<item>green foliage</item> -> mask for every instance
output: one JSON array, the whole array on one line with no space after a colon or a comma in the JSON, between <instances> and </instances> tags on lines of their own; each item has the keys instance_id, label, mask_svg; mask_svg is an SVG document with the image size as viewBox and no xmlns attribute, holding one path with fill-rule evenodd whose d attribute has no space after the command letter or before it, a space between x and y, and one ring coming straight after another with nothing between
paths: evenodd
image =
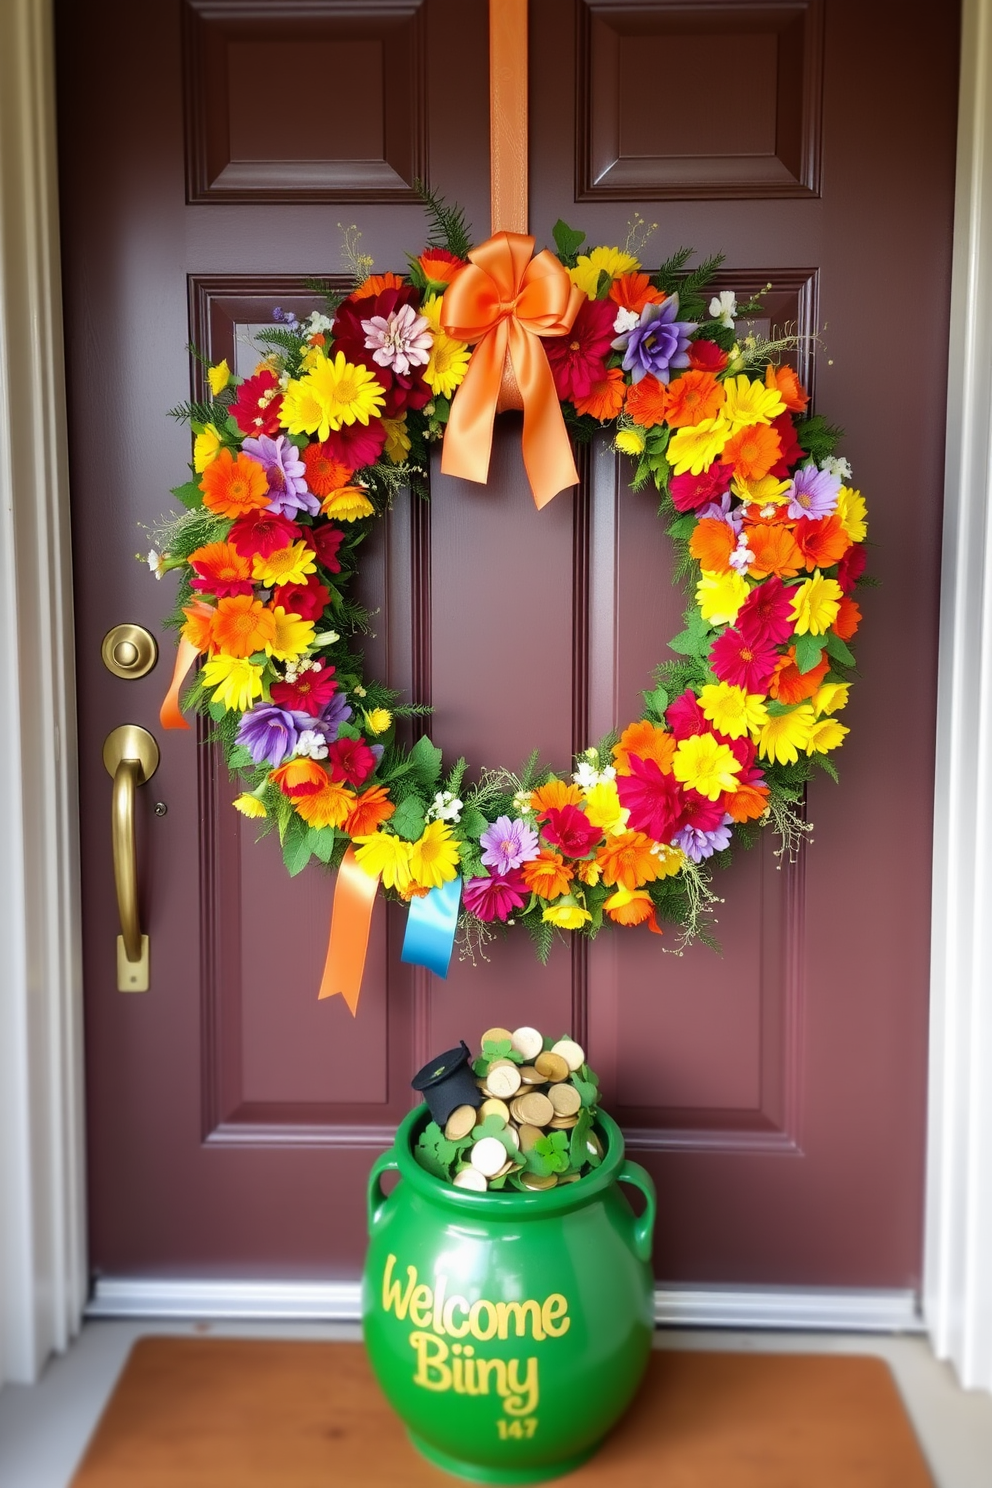
<instances>
[{"instance_id":1,"label":"green foliage","mask_svg":"<svg viewBox=\"0 0 992 1488\"><path fill-rule=\"evenodd\" d=\"M179 422L205 424L216 423L219 418L222 424L227 418L226 408L213 402L186 401L169 410L167 416Z\"/></svg>"},{"instance_id":2,"label":"green foliage","mask_svg":"<svg viewBox=\"0 0 992 1488\"><path fill-rule=\"evenodd\" d=\"M841 427L828 424L823 415L814 415L796 422L796 434L797 440L803 450L817 464L832 454L844 432Z\"/></svg>"},{"instance_id":3,"label":"green foliage","mask_svg":"<svg viewBox=\"0 0 992 1488\"><path fill-rule=\"evenodd\" d=\"M558 258L567 267L575 267L580 247L586 241L586 232L572 228L559 218L552 230Z\"/></svg>"},{"instance_id":4,"label":"green foliage","mask_svg":"<svg viewBox=\"0 0 992 1488\"><path fill-rule=\"evenodd\" d=\"M554 938L554 931L552 926L543 920L539 912L526 915L524 922L533 941L537 957L542 965L547 965Z\"/></svg>"},{"instance_id":5,"label":"green foliage","mask_svg":"<svg viewBox=\"0 0 992 1488\"><path fill-rule=\"evenodd\" d=\"M414 183L414 189L423 203L430 225L426 241L429 247L442 247L460 259L466 259L471 246L471 230L466 221L463 208L456 205L448 205L443 197L418 178Z\"/></svg>"},{"instance_id":6,"label":"green foliage","mask_svg":"<svg viewBox=\"0 0 992 1488\"><path fill-rule=\"evenodd\" d=\"M820 662L825 643L825 637L808 634L795 636L796 665L800 673L804 674L813 670Z\"/></svg>"}]
</instances>

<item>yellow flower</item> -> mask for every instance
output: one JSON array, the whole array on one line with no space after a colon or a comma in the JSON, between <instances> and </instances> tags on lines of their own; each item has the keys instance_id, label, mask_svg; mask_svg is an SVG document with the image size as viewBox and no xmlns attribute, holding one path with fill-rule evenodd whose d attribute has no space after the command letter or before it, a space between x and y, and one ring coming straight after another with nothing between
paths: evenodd
<instances>
[{"instance_id":1,"label":"yellow flower","mask_svg":"<svg viewBox=\"0 0 992 1488\"><path fill-rule=\"evenodd\" d=\"M221 437L219 432L213 424L208 424L200 434L195 437L194 444L194 468L197 474L202 474L217 456L221 447Z\"/></svg>"},{"instance_id":2,"label":"yellow flower","mask_svg":"<svg viewBox=\"0 0 992 1488\"><path fill-rule=\"evenodd\" d=\"M662 879L680 872L686 860L686 856L682 849L660 843L652 850L658 860L659 868L657 878Z\"/></svg>"},{"instance_id":3,"label":"yellow flower","mask_svg":"<svg viewBox=\"0 0 992 1488\"><path fill-rule=\"evenodd\" d=\"M212 395L216 398L227 385L231 376L231 371L226 359L208 368L207 376Z\"/></svg>"},{"instance_id":4,"label":"yellow flower","mask_svg":"<svg viewBox=\"0 0 992 1488\"><path fill-rule=\"evenodd\" d=\"M321 510L325 516L340 521L351 522L358 519L374 515L375 507L359 487L347 486L332 492L324 499Z\"/></svg>"},{"instance_id":5,"label":"yellow flower","mask_svg":"<svg viewBox=\"0 0 992 1488\"><path fill-rule=\"evenodd\" d=\"M640 268L640 262L634 256L615 247L600 246L592 249L588 255L580 255L574 268L568 270L569 277L591 300L596 298L601 272L605 270L611 280Z\"/></svg>"},{"instance_id":6,"label":"yellow flower","mask_svg":"<svg viewBox=\"0 0 992 1488\"><path fill-rule=\"evenodd\" d=\"M385 453L390 462L401 465L411 447L411 441L407 429L406 416L396 419L381 419L383 427L386 431Z\"/></svg>"},{"instance_id":7,"label":"yellow flower","mask_svg":"<svg viewBox=\"0 0 992 1488\"><path fill-rule=\"evenodd\" d=\"M390 711L384 708L376 708L364 713L364 719L367 730L375 736L388 730L392 722L392 715Z\"/></svg>"},{"instance_id":8,"label":"yellow flower","mask_svg":"<svg viewBox=\"0 0 992 1488\"><path fill-rule=\"evenodd\" d=\"M326 440L329 432L356 422L368 424L370 417L377 415L386 398L377 379L366 367L349 363L340 351L332 358L323 357L303 378L290 381L283 396L282 421L290 433L316 433L320 441Z\"/></svg>"},{"instance_id":9,"label":"yellow flower","mask_svg":"<svg viewBox=\"0 0 992 1488\"><path fill-rule=\"evenodd\" d=\"M867 535L866 504L860 492L841 485L837 500L836 513L840 518L843 529L854 543L863 543Z\"/></svg>"},{"instance_id":10,"label":"yellow flower","mask_svg":"<svg viewBox=\"0 0 992 1488\"><path fill-rule=\"evenodd\" d=\"M738 788L737 776L742 766L727 745L718 742L711 733L689 736L680 741L673 756L672 769L676 779L713 802L724 792L736 792Z\"/></svg>"},{"instance_id":11,"label":"yellow flower","mask_svg":"<svg viewBox=\"0 0 992 1488\"><path fill-rule=\"evenodd\" d=\"M421 307L421 313L428 321L435 337L428 362L424 371L424 379L434 394L450 398L465 376L471 355L467 344L450 336L441 328L440 321L442 297L435 295L425 300Z\"/></svg>"},{"instance_id":12,"label":"yellow flower","mask_svg":"<svg viewBox=\"0 0 992 1488\"><path fill-rule=\"evenodd\" d=\"M699 704L704 716L718 732L734 739L749 735L754 740L767 720L768 716L762 695L748 694L745 689L725 682L704 686L699 693Z\"/></svg>"},{"instance_id":13,"label":"yellow flower","mask_svg":"<svg viewBox=\"0 0 992 1488\"><path fill-rule=\"evenodd\" d=\"M797 634L821 635L828 630L837 616L843 592L836 580L823 577L818 568L813 576L795 589L792 600L792 616Z\"/></svg>"},{"instance_id":14,"label":"yellow flower","mask_svg":"<svg viewBox=\"0 0 992 1488\"><path fill-rule=\"evenodd\" d=\"M309 348L304 354L301 359L300 366L300 372L304 374L313 370L324 358L324 353L320 344Z\"/></svg>"},{"instance_id":15,"label":"yellow flower","mask_svg":"<svg viewBox=\"0 0 992 1488\"><path fill-rule=\"evenodd\" d=\"M267 813L263 804L254 794L244 793L234 800L233 805L240 813L249 818L257 819L266 817Z\"/></svg>"},{"instance_id":16,"label":"yellow flower","mask_svg":"<svg viewBox=\"0 0 992 1488\"><path fill-rule=\"evenodd\" d=\"M788 502L791 482L787 480L779 480L769 475L758 479L749 481L735 475L731 483L731 491L738 496L742 502L760 505L780 505Z\"/></svg>"},{"instance_id":17,"label":"yellow flower","mask_svg":"<svg viewBox=\"0 0 992 1488\"><path fill-rule=\"evenodd\" d=\"M315 572L316 562L314 551L302 539L287 547L276 550L267 556L256 554L253 561L252 578L268 587L286 584L305 584L307 574Z\"/></svg>"},{"instance_id":18,"label":"yellow flower","mask_svg":"<svg viewBox=\"0 0 992 1488\"><path fill-rule=\"evenodd\" d=\"M292 612L287 612L283 606L275 606L272 611L275 622L275 632L273 638L265 647L266 652L281 661L290 660L303 654L312 645L314 638L314 623Z\"/></svg>"},{"instance_id":19,"label":"yellow flower","mask_svg":"<svg viewBox=\"0 0 992 1488\"><path fill-rule=\"evenodd\" d=\"M704 619L715 624L732 624L749 593L749 588L743 577L732 569L723 574L708 572L704 570L696 588L696 602Z\"/></svg>"},{"instance_id":20,"label":"yellow flower","mask_svg":"<svg viewBox=\"0 0 992 1488\"><path fill-rule=\"evenodd\" d=\"M456 877L459 858L459 849L457 841L452 839L452 828L447 822L435 821L428 824L420 838L412 846L409 862L411 878L418 886L434 888Z\"/></svg>"},{"instance_id":21,"label":"yellow flower","mask_svg":"<svg viewBox=\"0 0 992 1488\"><path fill-rule=\"evenodd\" d=\"M746 375L726 378L723 384L726 394L724 415L735 428L749 426L757 423L768 424L786 409L778 388L768 389L762 381L750 381Z\"/></svg>"},{"instance_id":22,"label":"yellow flower","mask_svg":"<svg viewBox=\"0 0 992 1488\"><path fill-rule=\"evenodd\" d=\"M827 682L822 684L812 698L812 705L817 716L830 715L842 710L847 704L850 690L850 683Z\"/></svg>"},{"instance_id":23,"label":"yellow flower","mask_svg":"<svg viewBox=\"0 0 992 1488\"><path fill-rule=\"evenodd\" d=\"M628 808L621 806L615 781L600 782L592 786L586 791L583 805L585 813L594 826L599 826L607 834L617 834L625 830L630 813Z\"/></svg>"},{"instance_id":24,"label":"yellow flower","mask_svg":"<svg viewBox=\"0 0 992 1488\"><path fill-rule=\"evenodd\" d=\"M253 663L247 658L241 658L219 653L205 663L201 674L205 688L213 689L212 700L222 704L226 710L247 711L253 699L262 693L262 666Z\"/></svg>"},{"instance_id":25,"label":"yellow flower","mask_svg":"<svg viewBox=\"0 0 992 1488\"><path fill-rule=\"evenodd\" d=\"M667 447L666 456L675 474L700 474L719 456L733 432L729 423L721 416L710 419L706 419L695 425L679 428L673 434Z\"/></svg>"},{"instance_id":26,"label":"yellow flower","mask_svg":"<svg viewBox=\"0 0 992 1488\"><path fill-rule=\"evenodd\" d=\"M850 732L849 728L832 718L824 718L813 724L809 732L809 739L807 745L807 753L812 754L816 752L825 753L841 745L845 736Z\"/></svg>"},{"instance_id":27,"label":"yellow flower","mask_svg":"<svg viewBox=\"0 0 992 1488\"><path fill-rule=\"evenodd\" d=\"M576 929L592 918L591 912L579 905L573 896L564 896L544 910L542 917L544 921L564 929Z\"/></svg>"},{"instance_id":28,"label":"yellow flower","mask_svg":"<svg viewBox=\"0 0 992 1488\"><path fill-rule=\"evenodd\" d=\"M645 447L646 441L643 429L620 429L615 436L614 447L618 452L635 457L640 455Z\"/></svg>"},{"instance_id":29,"label":"yellow flower","mask_svg":"<svg viewBox=\"0 0 992 1488\"><path fill-rule=\"evenodd\" d=\"M371 877L380 876L385 887L401 891L410 885L410 856L413 845L392 834L379 831L372 834L355 837L352 842L356 845L355 857L362 869Z\"/></svg>"},{"instance_id":30,"label":"yellow flower","mask_svg":"<svg viewBox=\"0 0 992 1488\"><path fill-rule=\"evenodd\" d=\"M808 704L803 704L786 713L770 717L762 730L759 742L759 755L774 762L786 764L797 762L799 750L807 748L810 732L815 722L813 708Z\"/></svg>"}]
</instances>

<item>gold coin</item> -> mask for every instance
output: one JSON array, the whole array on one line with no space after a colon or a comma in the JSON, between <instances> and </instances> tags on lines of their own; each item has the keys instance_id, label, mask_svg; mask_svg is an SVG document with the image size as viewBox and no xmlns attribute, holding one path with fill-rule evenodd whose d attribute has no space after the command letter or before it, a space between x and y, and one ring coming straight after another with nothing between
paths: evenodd
<instances>
[{"instance_id":1,"label":"gold coin","mask_svg":"<svg viewBox=\"0 0 992 1488\"><path fill-rule=\"evenodd\" d=\"M556 1116L549 1124L549 1129L560 1130L568 1130L577 1125L579 1118L576 1114L568 1116Z\"/></svg>"},{"instance_id":2,"label":"gold coin","mask_svg":"<svg viewBox=\"0 0 992 1488\"><path fill-rule=\"evenodd\" d=\"M494 1177L503 1166L507 1159L506 1151L502 1143L496 1137L483 1137L473 1144L470 1155L471 1165L488 1178Z\"/></svg>"},{"instance_id":3,"label":"gold coin","mask_svg":"<svg viewBox=\"0 0 992 1488\"><path fill-rule=\"evenodd\" d=\"M546 1080L556 1083L566 1080L570 1073L568 1064L560 1054L549 1051L541 1054L535 1060L535 1068Z\"/></svg>"},{"instance_id":4,"label":"gold coin","mask_svg":"<svg viewBox=\"0 0 992 1488\"><path fill-rule=\"evenodd\" d=\"M554 1108L547 1096L540 1092L532 1090L517 1099L513 1104L513 1111L518 1121L538 1127L544 1127L552 1120L555 1114Z\"/></svg>"},{"instance_id":5,"label":"gold coin","mask_svg":"<svg viewBox=\"0 0 992 1488\"><path fill-rule=\"evenodd\" d=\"M506 1128L506 1134L513 1145L519 1150L520 1145L520 1141L517 1128L511 1122Z\"/></svg>"},{"instance_id":6,"label":"gold coin","mask_svg":"<svg viewBox=\"0 0 992 1488\"><path fill-rule=\"evenodd\" d=\"M557 1116L572 1116L577 1114L581 1107L581 1098L577 1089L570 1083L559 1083L551 1086L547 1093L549 1099L555 1110Z\"/></svg>"},{"instance_id":7,"label":"gold coin","mask_svg":"<svg viewBox=\"0 0 992 1488\"><path fill-rule=\"evenodd\" d=\"M564 1058L571 1072L577 1072L585 1061L585 1054L581 1046L573 1040L566 1038L558 1041L552 1048L552 1052L557 1054Z\"/></svg>"},{"instance_id":8,"label":"gold coin","mask_svg":"<svg viewBox=\"0 0 992 1488\"><path fill-rule=\"evenodd\" d=\"M547 1082L544 1076L540 1075L533 1065L524 1065L520 1067L520 1072L522 1083L529 1086L537 1086L546 1084Z\"/></svg>"},{"instance_id":9,"label":"gold coin","mask_svg":"<svg viewBox=\"0 0 992 1488\"><path fill-rule=\"evenodd\" d=\"M519 1069L511 1063L507 1065L500 1064L491 1066L487 1076L487 1083L492 1095L502 1100L513 1096L520 1089L521 1081Z\"/></svg>"},{"instance_id":10,"label":"gold coin","mask_svg":"<svg viewBox=\"0 0 992 1488\"><path fill-rule=\"evenodd\" d=\"M520 1150L525 1153L529 1151L543 1134L540 1128L530 1124L524 1123L519 1127L518 1138Z\"/></svg>"},{"instance_id":11,"label":"gold coin","mask_svg":"<svg viewBox=\"0 0 992 1488\"><path fill-rule=\"evenodd\" d=\"M485 1091L486 1086L486 1081L484 1077L480 1077L475 1079L475 1083L478 1089Z\"/></svg>"},{"instance_id":12,"label":"gold coin","mask_svg":"<svg viewBox=\"0 0 992 1488\"><path fill-rule=\"evenodd\" d=\"M543 1175L527 1172L522 1175L521 1181L525 1188L536 1191L544 1191L556 1187L558 1179L555 1174Z\"/></svg>"},{"instance_id":13,"label":"gold coin","mask_svg":"<svg viewBox=\"0 0 992 1488\"><path fill-rule=\"evenodd\" d=\"M496 1178L504 1177L512 1171L515 1165L512 1160L508 1158L498 1172L493 1176Z\"/></svg>"},{"instance_id":14,"label":"gold coin","mask_svg":"<svg viewBox=\"0 0 992 1488\"><path fill-rule=\"evenodd\" d=\"M509 1109L503 1101L495 1097L491 1097L482 1103L478 1111L478 1117L480 1123L490 1116L496 1115L505 1123L509 1122L510 1116Z\"/></svg>"},{"instance_id":15,"label":"gold coin","mask_svg":"<svg viewBox=\"0 0 992 1488\"><path fill-rule=\"evenodd\" d=\"M481 1036L480 1044L491 1043L496 1043L512 1040L512 1036L510 1031L504 1028L498 1027L487 1029Z\"/></svg>"},{"instance_id":16,"label":"gold coin","mask_svg":"<svg viewBox=\"0 0 992 1488\"><path fill-rule=\"evenodd\" d=\"M477 1169L470 1167L466 1167L457 1172L452 1181L455 1186L477 1192L485 1192L488 1188L487 1178Z\"/></svg>"},{"instance_id":17,"label":"gold coin","mask_svg":"<svg viewBox=\"0 0 992 1488\"><path fill-rule=\"evenodd\" d=\"M461 1105L452 1112L444 1128L444 1135L450 1141L458 1141L469 1133L476 1124L477 1114L475 1108L469 1105Z\"/></svg>"},{"instance_id":18,"label":"gold coin","mask_svg":"<svg viewBox=\"0 0 992 1488\"><path fill-rule=\"evenodd\" d=\"M515 1030L511 1036L512 1047L528 1061L532 1060L543 1051L544 1043L541 1033L532 1027L524 1026Z\"/></svg>"},{"instance_id":19,"label":"gold coin","mask_svg":"<svg viewBox=\"0 0 992 1488\"><path fill-rule=\"evenodd\" d=\"M582 1175L579 1173L568 1173L570 1174L559 1175L558 1180L559 1185L573 1183L579 1181Z\"/></svg>"}]
</instances>

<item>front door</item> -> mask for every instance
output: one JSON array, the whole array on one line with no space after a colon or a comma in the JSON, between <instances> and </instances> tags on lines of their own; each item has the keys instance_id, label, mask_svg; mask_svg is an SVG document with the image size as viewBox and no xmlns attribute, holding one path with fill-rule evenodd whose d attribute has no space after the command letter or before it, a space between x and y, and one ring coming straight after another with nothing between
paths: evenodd
<instances>
[{"instance_id":1,"label":"front door","mask_svg":"<svg viewBox=\"0 0 992 1488\"><path fill-rule=\"evenodd\" d=\"M593 946L557 946L542 969L526 944L497 942L477 965L456 961L446 982L399 962L403 915L377 905L360 1012L316 999L333 885L316 865L290 882L271 839L256 845L214 751L194 733L161 733L157 713L172 661L168 636L157 668L136 681L110 675L100 641L120 621L156 629L171 600L138 561L190 457L187 432L164 413L194 393L185 343L250 366L252 327L283 309L310 310L306 276L342 274L342 230L356 224L378 270L401 267L424 240L416 177L465 207L477 241L489 235L487 13L483 0L281 4L276 0L66 0L57 9L81 754L91 1255L95 1271L117 1277L355 1278L362 1262L365 1173L412 1100L408 1078L430 1055L495 1023L573 1032L603 1077L605 1101L660 1187L656 1272L664 1281L910 1287L920 1274L937 583L956 96L956 26L923 29L878 0L626 4L605 0L533 0L530 28L530 227L542 244L558 216L585 229L590 242L623 243L635 214L658 227L641 256L649 268L684 243L728 254L721 284L749 292L770 280L769 318L820 333L807 368L819 410L848 430L842 447L869 502L877 591L868 593L840 787L823 778L808 793L815 842L792 864L769 837L718 880L720 955L637 932L605 932ZM537 513L523 479L517 415L503 416L485 489L431 473L431 504L402 496L368 547L362 597L378 614L366 650L370 672L435 709L429 731L448 757L516 768L535 747L555 765L629 717L680 622L682 603L651 496L629 492L629 470L602 443L582 455L582 485ZM159 739L162 765L138 795L141 916L152 946L149 992L118 993L105 736L119 723L140 723Z\"/></svg>"}]
</instances>

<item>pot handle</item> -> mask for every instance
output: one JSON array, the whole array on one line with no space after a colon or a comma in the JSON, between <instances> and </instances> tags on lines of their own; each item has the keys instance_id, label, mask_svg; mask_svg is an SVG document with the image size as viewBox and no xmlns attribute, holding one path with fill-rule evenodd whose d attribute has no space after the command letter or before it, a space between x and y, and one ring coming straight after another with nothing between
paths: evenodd
<instances>
[{"instance_id":1,"label":"pot handle","mask_svg":"<svg viewBox=\"0 0 992 1488\"><path fill-rule=\"evenodd\" d=\"M368 1179L368 1224L370 1236L374 1230L387 1196L382 1192L381 1177L385 1172L399 1169L398 1156L394 1147L379 1156L373 1165Z\"/></svg>"},{"instance_id":2,"label":"pot handle","mask_svg":"<svg viewBox=\"0 0 992 1488\"><path fill-rule=\"evenodd\" d=\"M617 1182L627 1183L640 1190L645 1199L646 1205L644 1212L633 1220L634 1240L634 1248L639 1259L645 1262L650 1262L652 1257L653 1234L656 1216L656 1192L654 1183L649 1173L638 1163L626 1160L617 1175Z\"/></svg>"}]
</instances>

